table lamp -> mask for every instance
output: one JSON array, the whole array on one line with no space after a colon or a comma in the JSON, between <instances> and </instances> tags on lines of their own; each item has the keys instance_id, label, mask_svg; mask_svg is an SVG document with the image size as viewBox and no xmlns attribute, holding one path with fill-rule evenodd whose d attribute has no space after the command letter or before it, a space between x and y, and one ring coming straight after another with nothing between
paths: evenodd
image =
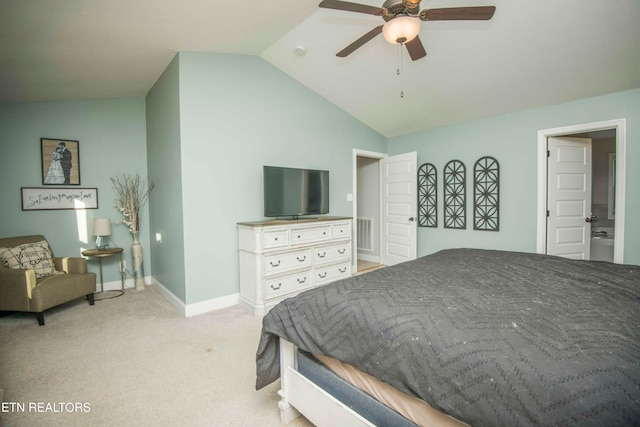
<instances>
[{"instance_id":1,"label":"table lamp","mask_svg":"<svg viewBox=\"0 0 640 427\"><path fill-rule=\"evenodd\" d=\"M93 221L93 235L96 236L96 242L95 244L97 249L102 250L109 248L109 237L111 234L110 220L107 218L95 218Z\"/></svg>"}]
</instances>

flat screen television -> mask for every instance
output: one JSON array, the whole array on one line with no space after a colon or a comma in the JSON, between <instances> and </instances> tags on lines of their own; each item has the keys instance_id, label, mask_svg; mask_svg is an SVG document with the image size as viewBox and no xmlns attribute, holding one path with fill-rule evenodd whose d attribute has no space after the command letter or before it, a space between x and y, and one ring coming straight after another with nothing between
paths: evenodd
<instances>
[{"instance_id":1,"label":"flat screen television","mask_svg":"<svg viewBox=\"0 0 640 427\"><path fill-rule=\"evenodd\" d=\"M263 166L264 200L264 217L291 217L296 218L300 216L324 214L329 213L329 171L269 166Z\"/></svg>"}]
</instances>

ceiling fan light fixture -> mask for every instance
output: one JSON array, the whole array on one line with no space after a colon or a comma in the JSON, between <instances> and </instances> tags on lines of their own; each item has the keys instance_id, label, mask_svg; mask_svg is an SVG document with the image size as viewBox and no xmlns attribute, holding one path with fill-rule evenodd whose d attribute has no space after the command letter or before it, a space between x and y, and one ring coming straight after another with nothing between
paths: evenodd
<instances>
[{"instance_id":1,"label":"ceiling fan light fixture","mask_svg":"<svg viewBox=\"0 0 640 427\"><path fill-rule=\"evenodd\" d=\"M420 20L406 15L400 15L402 16L397 16L389 21L384 25L382 30L385 40L392 44L401 44L409 42L417 36L420 30Z\"/></svg>"}]
</instances>

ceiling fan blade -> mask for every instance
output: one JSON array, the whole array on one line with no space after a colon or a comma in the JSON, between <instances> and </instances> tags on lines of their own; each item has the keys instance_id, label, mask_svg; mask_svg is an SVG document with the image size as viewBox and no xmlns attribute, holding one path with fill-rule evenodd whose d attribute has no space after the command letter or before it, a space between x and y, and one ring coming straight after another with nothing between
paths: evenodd
<instances>
[{"instance_id":1,"label":"ceiling fan blade","mask_svg":"<svg viewBox=\"0 0 640 427\"><path fill-rule=\"evenodd\" d=\"M412 60L415 61L426 56L427 55L423 45L418 35L414 39L409 42L405 43L405 45Z\"/></svg>"},{"instance_id":2,"label":"ceiling fan blade","mask_svg":"<svg viewBox=\"0 0 640 427\"><path fill-rule=\"evenodd\" d=\"M383 24L374 28L342 50L335 55L342 58L347 56L366 43L382 32Z\"/></svg>"},{"instance_id":3,"label":"ceiling fan blade","mask_svg":"<svg viewBox=\"0 0 640 427\"><path fill-rule=\"evenodd\" d=\"M339 10L362 13L380 16L384 14L385 11L386 10L378 7L343 1L337 0L322 0L319 7Z\"/></svg>"},{"instance_id":4,"label":"ceiling fan blade","mask_svg":"<svg viewBox=\"0 0 640 427\"><path fill-rule=\"evenodd\" d=\"M488 20L492 18L496 8L495 6L478 6L476 7L466 7L446 8L430 9L422 10L419 15L420 19L424 21L458 20Z\"/></svg>"}]
</instances>

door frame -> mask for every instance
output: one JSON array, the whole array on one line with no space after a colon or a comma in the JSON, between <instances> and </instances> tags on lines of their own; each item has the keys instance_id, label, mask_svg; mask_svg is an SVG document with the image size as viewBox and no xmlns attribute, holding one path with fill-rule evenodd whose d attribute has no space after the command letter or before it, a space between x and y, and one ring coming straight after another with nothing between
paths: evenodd
<instances>
[{"instance_id":1,"label":"door frame","mask_svg":"<svg viewBox=\"0 0 640 427\"><path fill-rule=\"evenodd\" d=\"M379 217L380 219L377 232L379 237L380 252L384 238L382 217L383 210L383 178L382 174L383 170L383 165L382 160L388 157L389 154L358 149L353 149L352 166L352 225L352 252L354 255L352 261L352 271L357 272L357 240L358 196L357 192L358 184L358 171L357 164L358 157L364 157L378 160L379 195L378 205Z\"/></svg>"},{"instance_id":2,"label":"door frame","mask_svg":"<svg viewBox=\"0 0 640 427\"><path fill-rule=\"evenodd\" d=\"M536 253L546 254L547 234L547 160L547 137L560 137L578 133L616 129L616 200L615 204L616 212L615 224L616 228L614 246L614 263L624 263L625 200L626 188L626 118L618 119L540 130L538 132L537 144L538 156L538 183L537 206L537 236Z\"/></svg>"}]
</instances>

